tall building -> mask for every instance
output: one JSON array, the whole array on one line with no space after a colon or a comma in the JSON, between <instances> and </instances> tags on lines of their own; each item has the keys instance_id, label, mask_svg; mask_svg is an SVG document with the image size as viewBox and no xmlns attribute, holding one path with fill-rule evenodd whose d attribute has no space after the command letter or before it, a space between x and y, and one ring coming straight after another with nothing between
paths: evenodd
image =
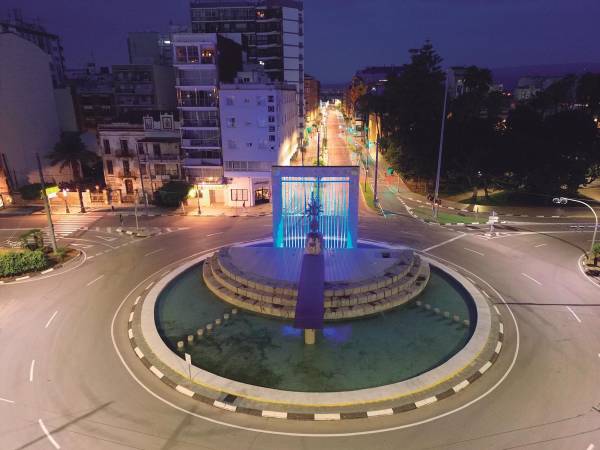
<instances>
[{"instance_id":1,"label":"tall building","mask_svg":"<svg viewBox=\"0 0 600 450\"><path fill-rule=\"evenodd\" d=\"M175 107L175 73L173 67L153 64L130 64L128 65L112 65L112 71L115 99L115 106L118 114L126 114L130 112L159 110L164 111L173 111Z\"/></svg>"},{"instance_id":2,"label":"tall building","mask_svg":"<svg viewBox=\"0 0 600 450\"><path fill-rule=\"evenodd\" d=\"M191 14L192 32L197 33L240 33L242 37L242 46L247 55L248 63L261 64L271 80L283 82L294 85L297 91L297 107L298 126L301 131L304 127L304 35L303 0L191 0Z\"/></svg>"},{"instance_id":3,"label":"tall building","mask_svg":"<svg viewBox=\"0 0 600 450\"><path fill-rule=\"evenodd\" d=\"M154 31L134 32L128 33L127 41L129 60L129 64L143 64L172 65L172 35L176 32L182 32L181 27L171 26L170 32L164 33Z\"/></svg>"},{"instance_id":4,"label":"tall building","mask_svg":"<svg viewBox=\"0 0 600 450\"><path fill-rule=\"evenodd\" d=\"M15 9L4 19L0 19L0 33L13 33L31 42L42 50L42 51L50 56L50 66L52 82L55 88L64 86L65 82L65 63L63 53L63 49L59 36L48 32L43 26L38 23L30 22L23 20L20 10Z\"/></svg>"},{"instance_id":5,"label":"tall building","mask_svg":"<svg viewBox=\"0 0 600 450\"><path fill-rule=\"evenodd\" d=\"M305 110L305 117L307 124L314 122L318 116L320 101L320 83L317 79L310 75L305 73L304 76L304 88Z\"/></svg>"},{"instance_id":6,"label":"tall building","mask_svg":"<svg viewBox=\"0 0 600 450\"><path fill-rule=\"evenodd\" d=\"M73 175L70 168L50 165L46 156L60 139L61 126L50 68L50 56L31 42L13 33L0 33L0 155L4 172L9 176L9 183L13 189L25 184L39 182L39 177L36 159L36 153L40 155L46 181L51 182L71 181Z\"/></svg>"},{"instance_id":7,"label":"tall building","mask_svg":"<svg viewBox=\"0 0 600 450\"><path fill-rule=\"evenodd\" d=\"M67 70L67 82L71 87L79 129L83 131L96 129L98 124L109 123L116 117L116 110L114 101L113 82L111 73L109 67L103 67L97 68L94 63L90 63L83 69L75 69Z\"/></svg>"}]
</instances>

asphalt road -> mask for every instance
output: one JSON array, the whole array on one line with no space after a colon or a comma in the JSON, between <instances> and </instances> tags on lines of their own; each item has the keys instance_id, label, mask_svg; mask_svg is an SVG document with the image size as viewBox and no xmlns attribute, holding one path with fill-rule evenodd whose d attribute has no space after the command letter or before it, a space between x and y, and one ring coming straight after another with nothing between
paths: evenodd
<instances>
[{"instance_id":1,"label":"asphalt road","mask_svg":"<svg viewBox=\"0 0 600 450\"><path fill-rule=\"evenodd\" d=\"M424 224L400 208L397 213L386 218L372 215L360 217L359 237L408 245L442 260L461 271L485 291L500 310L506 329L506 342L498 362L477 382L458 394L428 407L389 417L322 423L265 419L226 412L195 402L166 387L144 368L126 341L127 306L154 280L189 256L230 243L271 236L271 217L148 217L143 224L162 233L142 240L116 233L119 219L108 214L94 214L87 227L60 239L78 246L88 257L83 264L52 276L0 286L0 449L246 449L251 450L312 449L600 449L600 413L593 408L600 404L600 289L580 272L577 261L591 239L591 227L572 229L572 224L524 223L507 225L494 237L486 236L486 227L446 227ZM0 241L14 238L19 229L44 226L43 216L0 218Z\"/></svg>"}]
</instances>

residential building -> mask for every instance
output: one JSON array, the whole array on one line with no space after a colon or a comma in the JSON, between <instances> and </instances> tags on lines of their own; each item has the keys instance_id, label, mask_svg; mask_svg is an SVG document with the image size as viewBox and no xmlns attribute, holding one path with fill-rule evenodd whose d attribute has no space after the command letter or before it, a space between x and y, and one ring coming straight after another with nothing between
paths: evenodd
<instances>
[{"instance_id":1,"label":"residential building","mask_svg":"<svg viewBox=\"0 0 600 450\"><path fill-rule=\"evenodd\" d=\"M291 158L297 149L297 120L296 89L294 85L273 82L259 72L240 72L235 84L220 84L220 113L224 174L227 181L224 199L225 206L243 207L269 201L271 190L271 166L276 165L290 165Z\"/></svg>"},{"instance_id":2,"label":"residential building","mask_svg":"<svg viewBox=\"0 0 600 450\"><path fill-rule=\"evenodd\" d=\"M531 99L538 93L544 90L562 77L536 76L527 76L519 78L517 85L514 92L514 97L516 101L526 101Z\"/></svg>"},{"instance_id":3,"label":"residential building","mask_svg":"<svg viewBox=\"0 0 600 450\"><path fill-rule=\"evenodd\" d=\"M305 73L304 76L304 84L305 116L307 125L313 123L317 118L319 113L320 99L320 83L317 79L310 75Z\"/></svg>"},{"instance_id":4,"label":"residential building","mask_svg":"<svg viewBox=\"0 0 600 450\"><path fill-rule=\"evenodd\" d=\"M241 33L241 43L250 64L261 64L271 80L292 84L297 88L298 126L301 134L304 127L304 22L303 1L299 0L191 0L191 14L192 32L197 33Z\"/></svg>"},{"instance_id":5,"label":"residential building","mask_svg":"<svg viewBox=\"0 0 600 450\"><path fill-rule=\"evenodd\" d=\"M65 63L63 53L63 49L59 36L48 32L41 24L23 20L20 10L15 9L5 18L0 20L0 33L13 33L31 42L39 48L50 57L49 61L52 83L55 88L63 87L65 83Z\"/></svg>"},{"instance_id":6,"label":"residential building","mask_svg":"<svg viewBox=\"0 0 600 450\"><path fill-rule=\"evenodd\" d=\"M151 199L154 192L164 184L172 180L183 180L180 145L180 123L172 113L156 113L152 115L146 115L141 122L129 123L122 123L98 124L98 143L97 152L103 161L104 179L115 203L134 203L136 193L143 198L144 191Z\"/></svg>"},{"instance_id":7,"label":"residential building","mask_svg":"<svg viewBox=\"0 0 600 450\"><path fill-rule=\"evenodd\" d=\"M146 64L171 66L173 63L173 51L172 36L176 33L181 33L186 31L185 27L172 25L167 33L153 31L133 32L128 33L127 43L129 59L129 64Z\"/></svg>"},{"instance_id":8,"label":"residential building","mask_svg":"<svg viewBox=\"0 0 600 450\"><path fill-rule=\"evenodd\" d=\"M175 75L173 67L153 64L131 64L127 65L112 65L112 74L114 86L115 105L118 115L134 111L150 111L154 110L173 111L176 105L175 88Z\"/></svg>"},{"instance_id":9,"label":"residential building","mask_svg":"<svg viewBox=\"0 0 600 450\"><path fill-rule=\"evenodd\" d=\"M80 130L84 131L89 130L95 130L99 124L112 122L116 116L116 109L114 101L113 82L109 67L103 67L97 68L94 63L90 63L83 69L67 70L67 79L72 91L78 125Z\"/></svg>"},{"instance_id":10,"label":"residential building","mask_svg":"<svg viewBox=\"0 0 600 450\"><path fill-rule=\"evenodd\" d=\"M16 34L10 33L0 33L0 106L0 154L4 171L8 174L11 187L16 188L24 184L38 182L39 178L36 155L40 155L46 182L72 181L72 170L68 167L50 166L46 156L60 139L61 128L51 73L51 57L36 45Z\"/></svg>"}]
</instances>

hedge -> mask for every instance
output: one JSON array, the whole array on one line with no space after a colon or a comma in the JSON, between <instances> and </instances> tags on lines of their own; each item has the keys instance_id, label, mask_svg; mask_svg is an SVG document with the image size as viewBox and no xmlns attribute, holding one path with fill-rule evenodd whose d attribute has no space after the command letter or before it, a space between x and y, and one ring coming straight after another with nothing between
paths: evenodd
<instances>
[{"instance_id":1,"label":"hedge","mask_svg":"<svg viewBox=\"0 0 600 450\"><path fill-rule=\"evenodd\" d=\"M155 203L160 206L171 207L178 207L182 201L186 198L191 187L191 185L183 182L171 181L163 186L157 191L155 193Z\"/></svg>"},{"instance_id":2,"label":"hedge","mask_svg":"<svg viewBox=\"0 0 600 450\"><path fill-rule=\"evenodd\" d=\"M45 270L49 266L49 262L45 253L39 249L34 251L10 252L0 254L0 276L4 277L15 276L28 272Z\"/></svg>"}]
</instances>

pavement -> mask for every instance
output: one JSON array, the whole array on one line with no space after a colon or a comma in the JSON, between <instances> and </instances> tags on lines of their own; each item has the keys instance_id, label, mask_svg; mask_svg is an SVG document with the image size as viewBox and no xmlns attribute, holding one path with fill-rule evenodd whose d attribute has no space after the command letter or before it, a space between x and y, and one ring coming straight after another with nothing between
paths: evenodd
<instances>
[{"instance_id":1,"label":"pavement","mask_svg":"<svg viewBox=\"0 0 600 450\"><path fill-rule=\"evenodd\" d=\"M382 201L388 216L362 215L359 222L359 237L411 246L455 268L482 288L498 308L505 324L506 341L500 358L482 379L458 394L424 408L386 417L330 422L285 421L233 413L197 402L166 386L144 366L127 341L128 310L152 282L193 255L239 241L270 237L271 217L216 217L160 216L142 218L144 225L164 232L144 239L115 233L119 218L103 212L84 228L59 237L59 242L78 246L86 255L86 261L71 272L0 287L0 360L3 374L0 378L0 449L246 449L251 450L352 449L511 449L552 450L600 448L600 333L600 288L582 274L577 263L584 249L589 246L593 231L586 217L576 229L572 220L541 219L503 225L496 236L487 235L487 226L442 226L415 220L397 200L406 193L389 191ZM23 229L44 226L44 216L0 217L0 242Z\"/></svg>"}]
</instances>

